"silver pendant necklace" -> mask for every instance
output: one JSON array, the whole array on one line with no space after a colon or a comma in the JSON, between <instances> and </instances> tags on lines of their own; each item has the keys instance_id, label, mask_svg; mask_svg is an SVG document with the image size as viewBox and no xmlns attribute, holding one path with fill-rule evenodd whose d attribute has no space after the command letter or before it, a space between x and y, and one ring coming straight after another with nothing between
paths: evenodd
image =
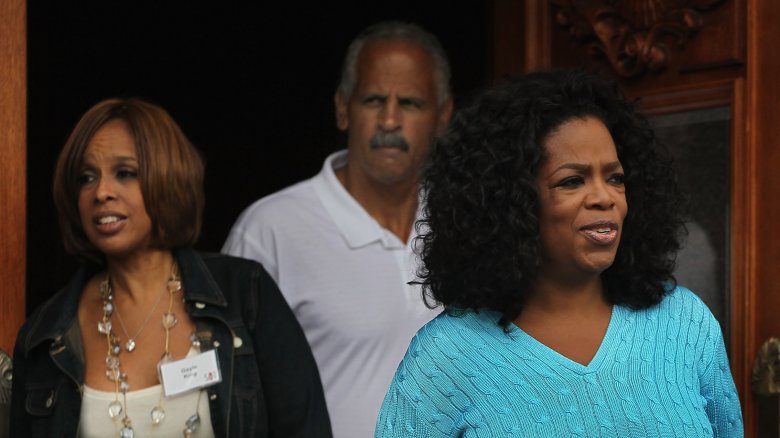
<instances>
[{"instance_id":1,"label":"silver pendant necklace","mask_svg":"<svg viewBox=\"0 0 780 438\"><path fill-rule=\"evenodd\" d=\"M140 327L137 331L134 336L130 336L123 321L121 314L117 305L113 306L116 312L120 326L125 336L128 340L125 344L125 348L127 352L132 352L136 347L136 341L135 341L145 328L151 317L154 313L160 302L162 298L162 294L160 294L155 304L151 310L147 315L144 321Z\"/></svg>"}]
</instances>

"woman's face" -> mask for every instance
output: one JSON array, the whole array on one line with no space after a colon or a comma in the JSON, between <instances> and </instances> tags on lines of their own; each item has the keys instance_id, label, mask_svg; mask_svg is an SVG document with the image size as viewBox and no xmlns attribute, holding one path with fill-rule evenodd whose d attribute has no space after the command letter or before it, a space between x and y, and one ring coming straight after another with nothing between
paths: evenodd
<instances>
[{"instance_id":1,"label":"woman's face","mask_svg":"<svg viewBox=\"0 0 780 438\"><path fill-rule=\"evenodd\" d=\"M78 178L80 187L78 203L82 226L90 242L108 257L124 257L149 248L151 240L152 228L151 220L146 211L139 181L139 165L134 140L127 128L125 122L115 118L99 128L88 144L84 154Z\"/></svg>"},{"instance_id":2,"label":"woman's face","mask_svg":"<svg viewBox=\"0 0 780 438\"><path fill-rule=\"evenodd\" d=\"M541 276L546 272L558 276L569 276L574 279L600 274L613 263L621 237L623 221L628 209L625 192L623 168L618 159L614 142L605 125L597 118L590 116L568 120L545 139L545 157L537 172L537 181L540 198L539 226L542 256Z\"/></svg>"}]
</instances>

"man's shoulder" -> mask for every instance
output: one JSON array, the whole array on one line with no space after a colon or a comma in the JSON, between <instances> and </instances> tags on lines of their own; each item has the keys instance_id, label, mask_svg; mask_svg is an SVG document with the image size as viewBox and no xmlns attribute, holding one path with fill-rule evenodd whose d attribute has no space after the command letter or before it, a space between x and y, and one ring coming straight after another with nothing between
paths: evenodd
<instances>
[{"instance_id":1,"label":"man's shoulder","mask_svg":"<svg viewBox=\"0 0 780 438\"><path fill-rule=\"evenodd\" d=\"M235 224L241 228L256 226L273 226L280 223L285 223L293 218L307 217L306 210L321 208L320 203L314 185L313 179L307 179L263 197L249 205L241 214Z\"/></svg>"},{"instance_id":2,"label":"man's shoulder","mask_svg":"<svg viewBox=\"0 0 780 438\"><path fill-rule=\"evenodd\" d=\"M300 181L261 198L249 206L242 214L242 216L253 215L257 215L261 216L279 214L287 214L291 208L297 211L301 208L305 208L311 205L319 206L322 202L320 194L328 184L327 168L335 155L333 154L326 159L323 169L315 175L307 179Z\"/></svg>"},{"instance_id":3,"label":"man's shoulder","mask_svg":"<svg viewBox=\"0 0 780 438\"><path fill-rule=\"evenodd\" d=\"M269 214L287 208L296 208L317 199L313 178L309 178L258 199L245 210L254 214Z\"/></svg>"}]
</instances>

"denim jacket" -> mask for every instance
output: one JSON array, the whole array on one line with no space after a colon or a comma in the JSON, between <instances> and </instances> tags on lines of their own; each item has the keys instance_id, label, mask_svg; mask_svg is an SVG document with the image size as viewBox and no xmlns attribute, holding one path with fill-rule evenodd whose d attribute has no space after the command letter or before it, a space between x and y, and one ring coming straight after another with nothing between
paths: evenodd
<instances>
[{"instance_id":1,"label":"denim jacket","mask_svg":"<svg viewBox=\"0 0 780 438\"><path fill-rule=\"evenodd\" d=\"M274 282L258 263L223 255L199 253L191 249L174 250L181 273L187 310L195 322L203 350L215 348L223 380L207 389L212 426L216 437L328 437L332 435L321 383L314 359L301 328ZM81 401L84 383L84 357L77 313L79 300L85 282L99 270L92 265L81 268L69 284L33 313L20 331L15 345L12 400L11 437L78 437Z\"/></svg>"}]
</instances>

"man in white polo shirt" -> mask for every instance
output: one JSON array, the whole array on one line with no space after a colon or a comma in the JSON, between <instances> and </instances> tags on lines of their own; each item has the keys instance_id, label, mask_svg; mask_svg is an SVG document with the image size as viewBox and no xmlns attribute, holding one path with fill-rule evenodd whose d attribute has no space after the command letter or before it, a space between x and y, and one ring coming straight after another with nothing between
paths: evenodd
<instances>
[{"instance_id":1,"label":"man in white polo shirt","mask_svg":"<svg viewBox=\"0 0 780 438\"><path fill-rule=\"evenodd\" d=\"M335 99L337 127L347 132L347 149L328 156L319 175L257 201L240 215L226 242L222 252L258 260L275 279L305 331L319 367L335 437L361 438L373 436L377 414L394 372L415 332L437 313L424 305L420 288L406 283L415 279L417 261L411 249L415 235L414 223L421 213L418 188L420 172L435 137L445 132L453 108L449 88L450 68L437 38L413 24L386 21L367 28L349 45Z\"/></svg>"}]
</instances>

